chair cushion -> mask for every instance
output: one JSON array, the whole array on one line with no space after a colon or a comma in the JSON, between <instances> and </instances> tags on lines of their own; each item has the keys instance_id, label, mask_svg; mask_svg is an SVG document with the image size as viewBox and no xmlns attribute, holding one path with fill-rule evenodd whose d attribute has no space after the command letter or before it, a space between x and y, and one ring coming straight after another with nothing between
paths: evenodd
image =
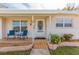
<instances>
[{"instance_id":1,"label":"chair cushion","mask_svg":"<svg viewBox=\"0 0 79 59\"><path fill-rule=\"evenodd\" d=\"M27 36L28 31L26 30L24 30L22 36Z\"/></svg>"},{"instance_id":2,"label":"chair cushion","mask_svg":"<svg viewBox=\"0 0 79 59\"><path fill-rule=\"evenodd\" d=\"M8 35L10 36L15 35L15 30L10 30Z\"/></svg>"}]
</instances>

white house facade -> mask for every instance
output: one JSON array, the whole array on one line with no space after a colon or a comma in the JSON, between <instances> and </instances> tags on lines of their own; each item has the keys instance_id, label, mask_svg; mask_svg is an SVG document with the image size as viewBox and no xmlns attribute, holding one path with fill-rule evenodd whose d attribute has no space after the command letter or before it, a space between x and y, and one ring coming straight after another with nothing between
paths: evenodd
<instances>
[{"instance_id":1,"label":"white house facade","mask_svg":"<svg viewBox=\"0 0 79 59\"><path fill-rule=\"evenodd\" d=\"M51 10L0 10L0 39L2 39L6 38L8 33L9 33L10 30L15 30L20 31L26 29L28 30L28 37L31 38L49 38L50 34L57 34L61 36L64 34L71 34L75 35L73 37L74 40L78 40L79 38L79 11L61 11L55 10L57 11Z\"/></svg>"}]
</instances>

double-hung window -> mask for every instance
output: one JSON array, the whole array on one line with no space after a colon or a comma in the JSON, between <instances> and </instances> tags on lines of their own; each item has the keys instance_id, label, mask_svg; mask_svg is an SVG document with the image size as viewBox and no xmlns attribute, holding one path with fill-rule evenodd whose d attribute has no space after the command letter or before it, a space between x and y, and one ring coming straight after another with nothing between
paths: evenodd
<instances>
[{"instance_id":1,"label":"double-hung window","mask_svg":"<svg viewBox=\"0 0 79 59\"><path fill-rule=\"evenodd\" d=\"M20 22L18 21L13 21L13 30L14 30L18 32L20 31Z\"/></svg>"},{"instance_id":2,"label":"double-hung window","mask_svg":"<svg viewBox=\"0 0 79 59\"><path fill-rule=\"evenodd\" d=\"M21 21L21 31L27 30L27 21Z\"/></svg>"},{"instance_id":3,"label":"double-hung window","mask_svg":"<svg viewBox=\"0 0 79 59\"><path fill-rule=\"evenodd\" d=\"M56 23L56 27L63 27L63 20L61 19L57 19Z\"/></svg>"},{"instance_id":4,"label":"double-hung window","mask_svg":"<svg viewBox=\"0 0 79 59\"><path fill-rule=\"evenodd\" d=\"M64 22L64 27L72 27L72 20L70 19L65 19Z\"/></svg>"},{"instance_id":5,"label":"double-hung window","mask_svg":"<svg viewBox=\"0 0 79 59\"><path fill-rule=\"evenodd\" d=\"M67 28L72 27L72 19L70 18L57 18L56 25L56 27L69 27Z\"/></svg>"},{"instance_id":6,"label":"double-hung window","mask_svg":"<svg viewBox=\"0 0 79 59\"><path fill-rule=\"evenodd\" d=\"M13 30L17 31L18 32L25 30L27 30L27 21L13 21Z\"/></svg>"}]
</instances>

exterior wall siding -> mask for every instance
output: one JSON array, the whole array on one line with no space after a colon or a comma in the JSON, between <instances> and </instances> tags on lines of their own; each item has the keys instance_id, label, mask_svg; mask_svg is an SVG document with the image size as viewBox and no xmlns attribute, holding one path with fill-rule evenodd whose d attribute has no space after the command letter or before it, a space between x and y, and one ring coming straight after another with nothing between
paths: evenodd
<instances>
[{"instance_id":1,"label":"exterior wall siding","mask_svg":"<svg viewBox=\"0 0 79 59\"><path fill-rule=\"evenodd\" d=\"M52 16L52 21L51 34L57 34L61 35L70 33L74 35L73 38L74 39L79 39L79 17L77 16L69 16L65 15L67 16L62 15L64 16L58 15L53 17ZM56 23L57 19L55 19L59 17L63 17L66 18L64 17L72 18L72 23L73 21L72 26L71 28L58 28L56 27Z\"/></svg>"}]
</instances>

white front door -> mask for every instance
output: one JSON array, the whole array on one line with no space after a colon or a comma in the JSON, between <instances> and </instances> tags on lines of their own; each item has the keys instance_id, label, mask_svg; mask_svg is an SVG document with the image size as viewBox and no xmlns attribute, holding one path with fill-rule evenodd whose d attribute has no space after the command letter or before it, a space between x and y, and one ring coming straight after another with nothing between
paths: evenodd
<instances>
[{"instance_id":1,"label":"white front door","mask_svg":"<svg viewBox=\"0 0 79 59\"><path fill-rule=\"evenodd\" d=\"M45 37L45 19L36 19L36 23L35 30L36 28L35 33L36 31L35 35L36 34L35 36L38 37Z\"/></svg>"}]
</instances>

